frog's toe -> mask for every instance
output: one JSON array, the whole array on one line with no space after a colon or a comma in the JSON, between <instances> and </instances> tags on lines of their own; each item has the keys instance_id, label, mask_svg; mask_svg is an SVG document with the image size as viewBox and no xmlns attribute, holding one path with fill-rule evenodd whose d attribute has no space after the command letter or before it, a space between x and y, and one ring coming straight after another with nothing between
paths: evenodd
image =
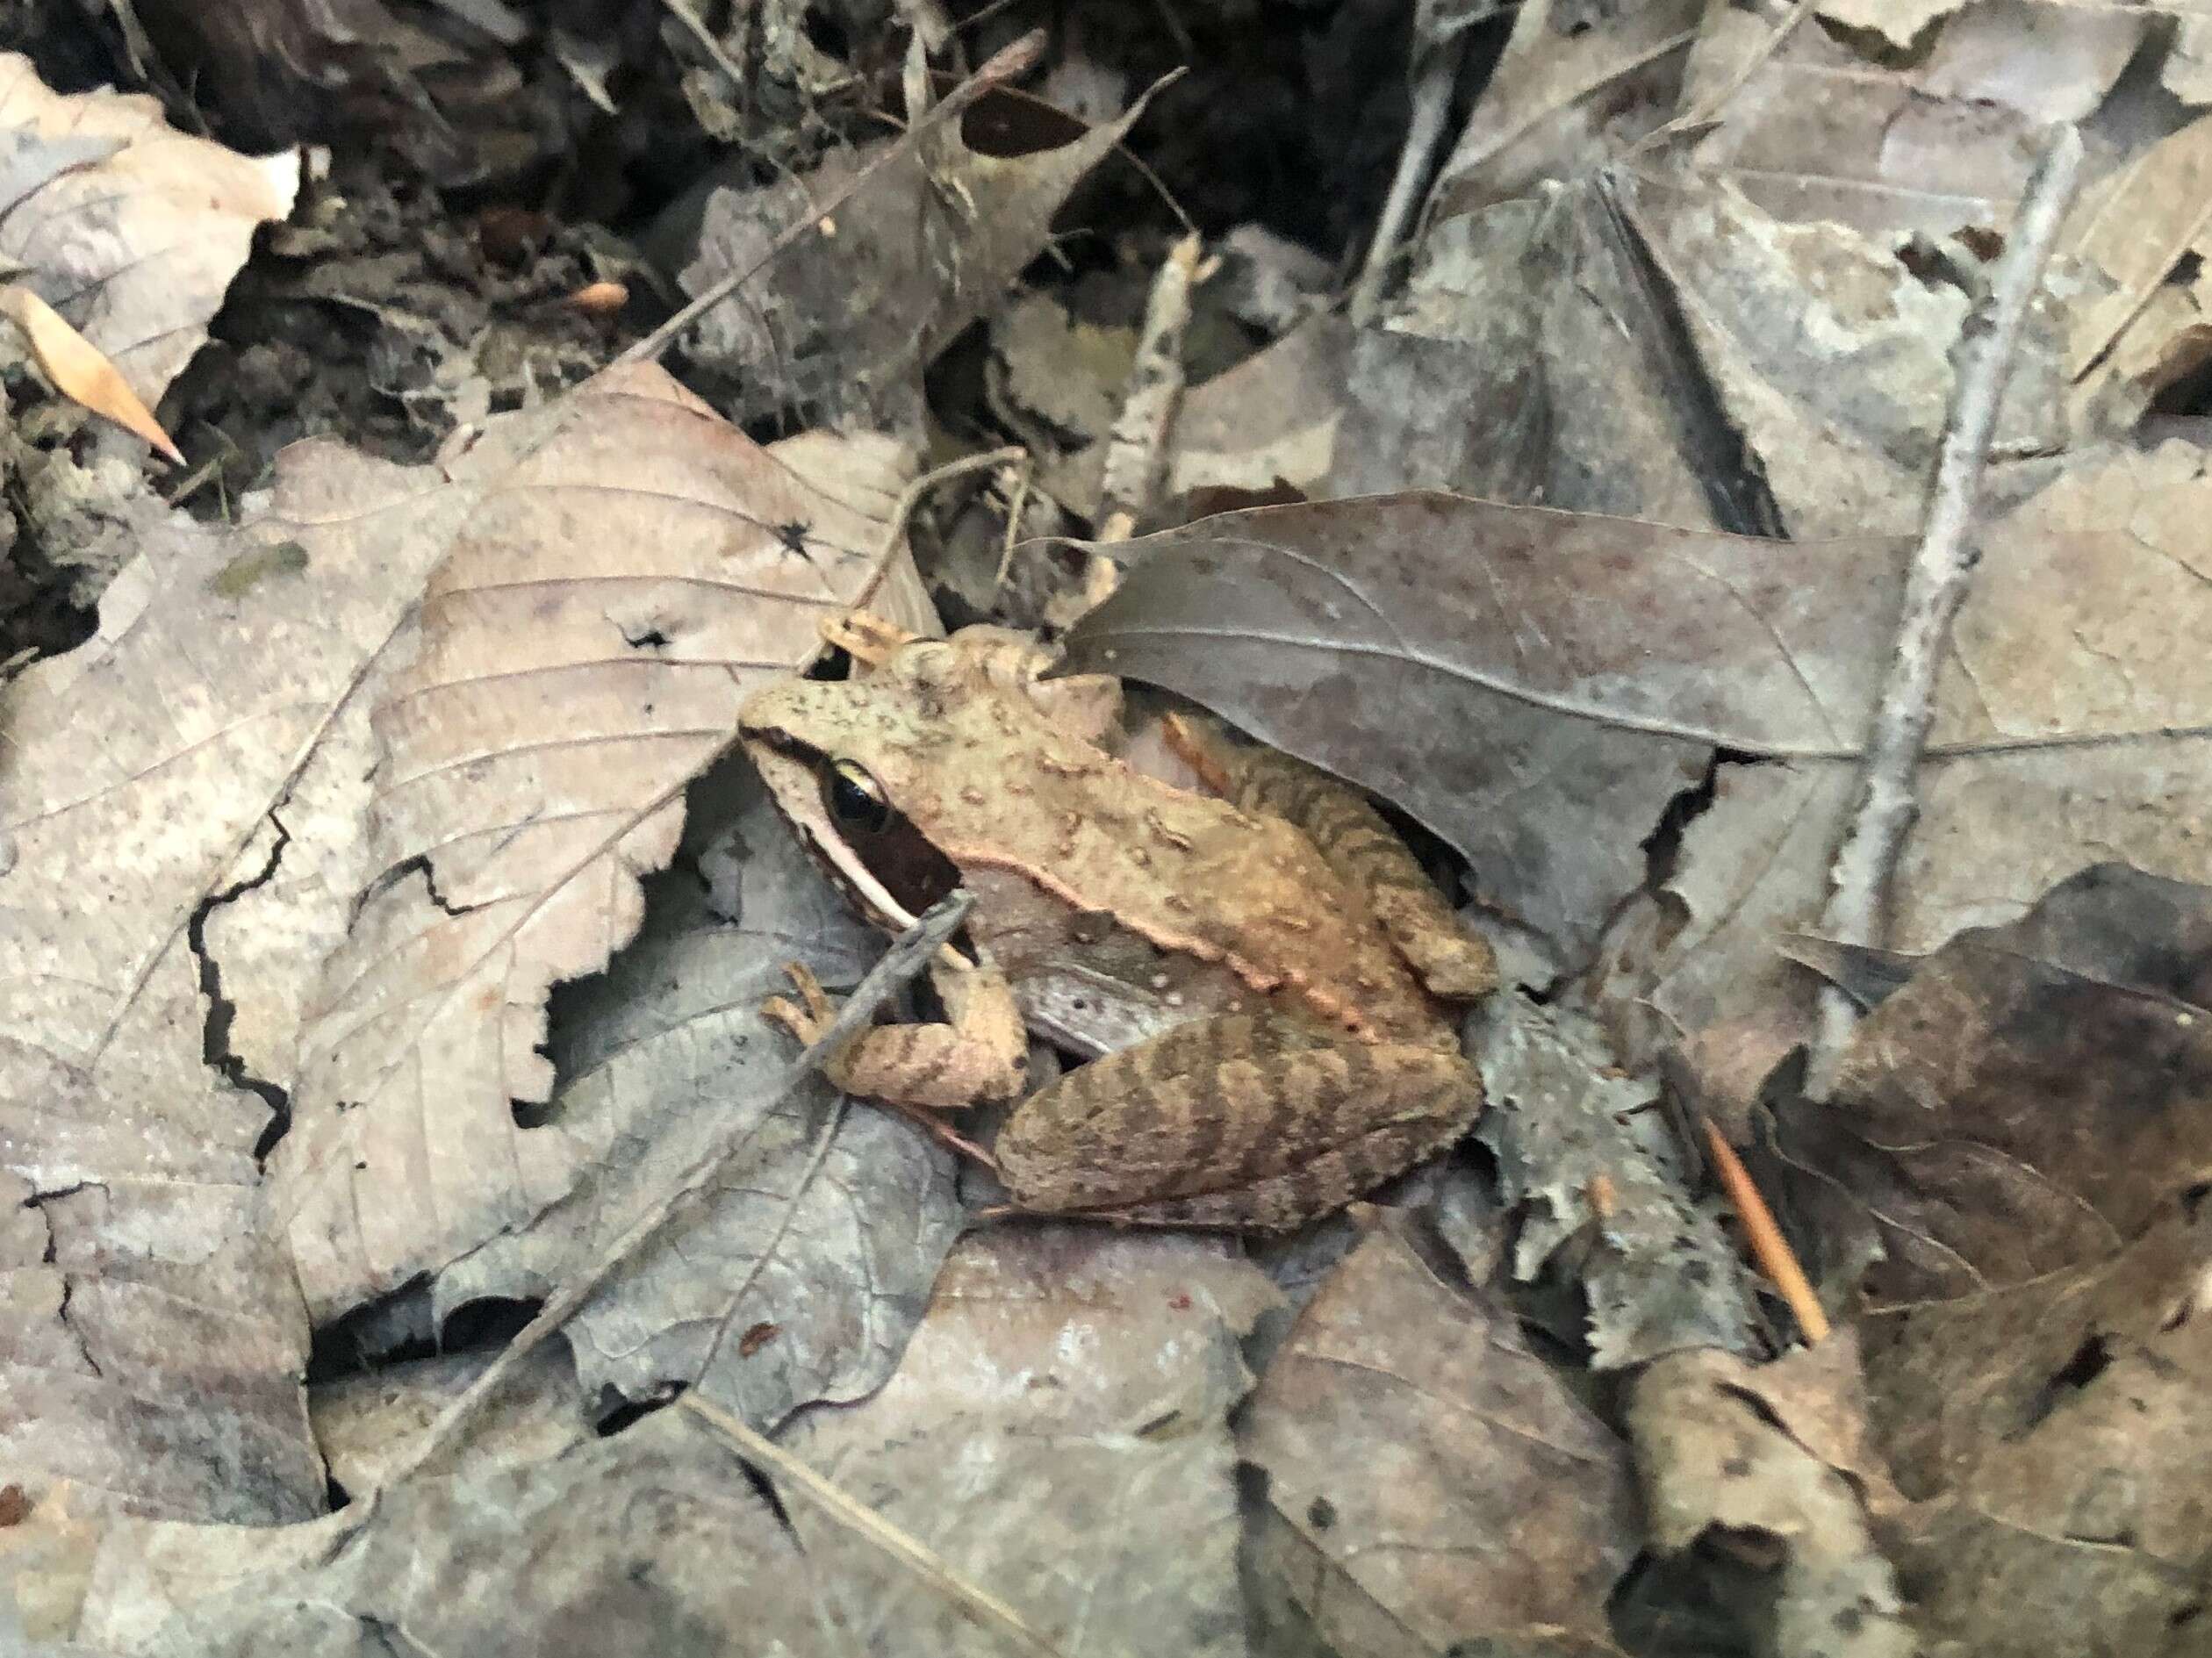
<instances>
[{"instance_id":1,"label":"frog's toe","mask_svg":"<svg viewBox=\"0 0 2212 1658\"><path fill-rule=\"evenodd\" d=\"M803 964L794 961L786 965L799 1001L779 996L770 997L761 1005L762 1016L790 1031L801 1044L810 1044L825 1034L834 1021L835 1010L815 973Z\"/></svg>"}]
</instances>

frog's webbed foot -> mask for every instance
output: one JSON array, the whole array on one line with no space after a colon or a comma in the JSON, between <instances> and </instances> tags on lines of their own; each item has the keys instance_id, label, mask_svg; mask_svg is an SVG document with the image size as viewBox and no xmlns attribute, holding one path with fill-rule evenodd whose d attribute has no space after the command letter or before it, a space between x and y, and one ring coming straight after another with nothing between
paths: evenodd
<instances>
[{"instance_id":1,"label":"frog's webbed foot","mask_svg":"<svg viewBox=\"0 0 2212 1658\"><path fill-rule=\"evenodd\" d=\"M1429 1045L1338 1044L1279 1016L1226 1016L1174 1027L1144 1044L1096 1059L1022 1103L996 1139L1002 1174L1019 1207L1034 1211L1088 1214L1132 1223L1283 1231L1334 1209L1459 1138L1483 1108L1481 1080L1462 1057Z\"/></svg>"},{"instance_id":2,"label":"frog's webbed foot","mask_svg":"<svg viewBox=\"0 0 2212 1658\"><path fill-rule=\"evenodd\" d=\"M988 967L937 961L930 976L948 1017L944 1023L875 1026L861 1031L826 1060L823 1073L844 1092L931 1111L959 1109L982 1101L1010 1097L1019 1091L1026 1072L1027 1035L1018 1007L1004 975ZM775 996L764 1004L762 1012L807 1044L819 1039L834 1020L834 1008L814 975L801 964L788 966L799 1001Z\"/></svg>"},{"instance_id":3,"label":"frog's webbed foot","mask_svg":"<svg viewBox=\"0 0 2212 1658\"><path fill-rule=\"evenodd\" d=\"M944 1030L949 1027L893 1027L863 1031L825 1061L822 1072L842 1092L873 1096L900 1112L954 1152L996 1172L998 1165L991 1152L959 1133L937 1109L864 1085L879 1077L877 1070L887 1056L879 1051L879 1038L893 1038L918 1029ZM804 1045L810 1045L825 1035L835 1020L836 1009L812 970L795 960L786 965L798 1000L779 996L768 998L761 1007L762 1016L786 1030Z\"/></svg>"},{"instance_id":4,"label":"frog's webbed foot","mask_svg":"<svg viewBox=\"0 0 2212 1658\"><path fill-rule=\"evenodd\" d=\"M800 1001L795 1001L782 996L769 997L759 1008L763 1016L790 1032L803 1045L809 1046L826 1034L835 1019L835 1010L814 972L803 963L794 961L786 964L786 972Z\"/></svg>"}]
</instances>

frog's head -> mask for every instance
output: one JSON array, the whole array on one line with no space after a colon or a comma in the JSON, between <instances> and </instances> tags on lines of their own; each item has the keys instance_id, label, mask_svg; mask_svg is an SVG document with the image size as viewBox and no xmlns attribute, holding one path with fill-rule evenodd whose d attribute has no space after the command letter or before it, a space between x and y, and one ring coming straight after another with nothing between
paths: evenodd
<instances>
[{"instance_id":1,"label":"frog's head","mask_svg":"<svg viewBox=\"0 0 2212 1658\"><path fill-rule=\"evenodd\" d=\"M897 931L959 883L959 869L942 848L942 815L950 793L973 786L978 767L976 731L995 718L988 705L1013 690L1009 651L1037 649L1019 635L992 628L970 628L949 640L907 636L874 654L854 653L852 676L844 679L787 678L757 692L739 711L739 737L780 809L805 844L861 911L880 926Z\"/></svg>"}]
</instances>

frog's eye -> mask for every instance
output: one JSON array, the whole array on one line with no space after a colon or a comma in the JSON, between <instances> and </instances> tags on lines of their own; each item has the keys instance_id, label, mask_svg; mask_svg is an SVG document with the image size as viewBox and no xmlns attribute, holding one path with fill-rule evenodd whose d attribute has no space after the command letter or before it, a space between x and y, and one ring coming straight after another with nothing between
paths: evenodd
<instances>
[{"instance_id":1,"label":"frog's eye","mask_svg":"<svg viewBox=\"0 0 2212 1658\"><path fill-rule=\"evenodd\" d=\"M891 827L895 815L881 787L865 768L849 759L825 760L822 772L822 790L825 806L833 822L845 831L880 834Z\"/></svg>"}]
</instances>

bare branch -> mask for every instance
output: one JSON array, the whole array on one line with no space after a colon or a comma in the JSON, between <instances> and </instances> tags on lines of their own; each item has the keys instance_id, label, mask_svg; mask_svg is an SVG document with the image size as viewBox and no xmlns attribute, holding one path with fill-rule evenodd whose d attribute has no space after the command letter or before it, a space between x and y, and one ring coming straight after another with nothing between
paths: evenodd
<instances>
[{"instance_id":1,"label":"bare branch","mask_svg":"<svg viewBox=\"0 0 2212 1658\"><path fill-rule=\"evenodd\" d=\"M1908 573L1895 651L1872 721L1861 787L1830 872L1831 894L1821 918L1821 932L1843 943L1878 943L1885 897L1903 843L1919 813L1914 782L1932 716L1934 682L1977 555L1967 536L1978 504L1984 469L2020 327L2074 192L2084 145L2073 126L2061 123L2046 140L1986 296L1966 319L1958 349L1953 398L1922 535ZM1835 1059L1856 1021L1855 1006L1831 986L1822 993L1811 1083L1815 1097L1824 1095Z\"/></svg>"}]
</instances>

